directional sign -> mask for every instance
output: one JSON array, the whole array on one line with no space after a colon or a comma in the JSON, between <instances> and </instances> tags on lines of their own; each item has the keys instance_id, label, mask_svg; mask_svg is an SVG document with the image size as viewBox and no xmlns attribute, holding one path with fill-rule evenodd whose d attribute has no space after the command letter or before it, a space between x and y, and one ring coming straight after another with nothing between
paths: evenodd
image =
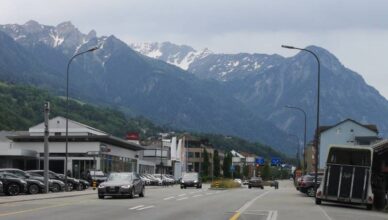
<instances>
[{"instance_id":1,"label":"directional sign","mask_svg":"<svg viewBox=\"0 0 388 220\"><path fill-rule=\"evenodd\" d=\"M263 157L257 157L255 161L256 164L260 165L264 165L265 163L265 161Z\"/></svg>"},{"instance_id":2,"label":"directional sign","mask_svg":"<svg viewBox=\"0 0 388 220\"><path fill-rule=\"evenodd\" d=\"M271 160L271 164L272 166L276 166L280 164L281 163L281 159L278 157L272 157Z\"/></svg>"}]
</instances>

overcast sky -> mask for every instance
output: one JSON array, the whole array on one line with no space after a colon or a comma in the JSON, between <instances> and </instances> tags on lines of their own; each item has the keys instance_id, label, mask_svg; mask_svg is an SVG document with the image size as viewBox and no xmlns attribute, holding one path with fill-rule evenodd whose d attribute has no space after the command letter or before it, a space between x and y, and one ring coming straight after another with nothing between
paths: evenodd
<instances>
[{"instance_id":1,"label":"overcast sky","mask_svg":"<svg viewBox=\"0 0 388 220\"><path fill-rule=\"evenodd\" d=\"M383 96L388 97L387 75L388 65L388 0L382 0L278 0L162 0L60 0L0 0L0 24L16 23L22 24L31 19L47 25L56 25L63 21L70 21L83 32L87 32L92 29L96 30L98 35L114 35L127 42L138 42L169 41L174 43L191 45L196 49L201 49L206 47L215 52L229 53L246 52L266 53L271 54L276 53L286 56L291 56L296 52L279 48L281 44L288 44L302 47L313 45L324 47L336 55L344 65L361 74L368 83L380 91Z\"/></svg>"}]
</instances>

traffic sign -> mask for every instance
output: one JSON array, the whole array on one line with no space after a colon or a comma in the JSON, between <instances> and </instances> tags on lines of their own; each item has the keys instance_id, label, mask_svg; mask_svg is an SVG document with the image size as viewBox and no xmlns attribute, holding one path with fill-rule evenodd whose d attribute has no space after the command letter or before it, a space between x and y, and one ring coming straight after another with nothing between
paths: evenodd
<instances>
[{"instance_id":1,"label":"traffic sign","mask_svg":"<svg viewBox=\"0 0 388 220\"><path fill-rule=\"evenodd\" d=\"M260 165L264 165L265 163L265 159L262 157L257 157L255 161L256 164Z\"/></svg>"},{"instance_id":2,"label":"traffic sign","mask_svg":"<svg viewBox=\"0 0 388 220\"><path fill-rule=\"evenodd\" d=\"M280 164L281 163L281 159L278 157L272 157L271 160L271 164L272 166L276 166Z\"/></svg>"}]
</instances>

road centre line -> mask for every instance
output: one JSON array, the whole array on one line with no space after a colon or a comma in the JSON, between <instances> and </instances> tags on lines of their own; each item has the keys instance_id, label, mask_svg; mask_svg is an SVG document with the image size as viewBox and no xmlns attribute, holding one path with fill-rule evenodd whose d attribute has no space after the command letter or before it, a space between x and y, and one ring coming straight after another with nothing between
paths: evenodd
<instances>
[{"instance_id":1,"label":"road centre line","mask_svg":"<svg viewBox=\"0 0 388 220\"><path fill-rule=\"evenodd\" d=\"M192 196L193 198L198 197L204 196L201 194L196 195Z\"/></svg>"},{"instance_id":2,"label":"road centre line","mask_svg":"<svg viewBox=\"0 0 388 220\"><path fill-rule=\"evenodd\" d=\"M128 209L130 210L137 209L143 207L145 205L140 205L136 206Z\"/></svg>"},{"instance_id":3,"label":"road centre line","mask_svg":"<svg viewBox=\"0 0 388 220\"><path fill-rule=\"evenodd\" d=\"M169 200L174 198L176 197L173 196L165 198L162 200Z\"/></svg>"},{"instance_id":4,"label":"road centre line","mask_svg":"<svg viewBox=\"0 0 388 220\"><path fill-rule=\"evenodd\" d=\"M214 193L206 193L206 195L212 195Z\"/></svg>"},{"instance_id":5,"label":"road centre line","mask_svg":"<svg viewBox=\"0 0 388 220\"><path fill-rule=\"evenodd\" d=\"M262 197L263 197L271 191L267 191L265 192L264 193L259 195L246 203L239 209L236 211L235 211L234 215L228 220L235 220L239 219L240 215L248 208L258 199Z\"/></svg>"},{"instance_id":6,"label":"road centre line","mask_svg":"<svg viewBox=\"0 0 388 220\"><path fill-rule=\"evenodd\" d=\"M1 212L0 217L12 215L17 214L23 213L36 211L50 208L62 207L65 206L72 205L75 203L62 203L64 204L59 204L55 205L42 207L30 209L28 209L20 211L10 212L6 213L2 213Z\"/></svg>"},{"instance_id":7,"label":"road centre line","mask_svg":"<svg viewBox=\"0 0 388 220\"><path fill-rule=\"evenodd\" d=\"M176 200L179 201L184 200L189 198L187 197L183 197L179 199Z\"/></svg>"},{"instance_id":8,"label":"road centre line","mask_svg":"<svg viewBox=\"0 0 388 220\"><path fill-rule=\"evenodd\" d=\"M183 194L178 195L178 197L185 196L186 194L185 193Z\"/></svg>"},{"instance_id":9,"label":"road centre line","mask_svg":"<svg viewBox=\"0 0 388 220\"><path fill-rule=\"evenodd\" d=\"M142 208L136 209L139 211L151 208L156 207L153 205L149 205L151 206L147 206Z\"/></svg>"}]
</instances>

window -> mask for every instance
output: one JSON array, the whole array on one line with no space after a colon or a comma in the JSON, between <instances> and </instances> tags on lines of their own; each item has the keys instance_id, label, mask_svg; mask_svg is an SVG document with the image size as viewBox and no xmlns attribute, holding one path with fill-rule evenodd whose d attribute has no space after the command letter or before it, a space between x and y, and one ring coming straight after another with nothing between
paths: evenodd
<instances>
[{"instance_id":1,"label":"window","mask_svg":"<svg viewBox=\"0 0 388 220\"><path fill-rule=\"evenodd\" d=\"M193 152L188 152L188 156L189 158L193 158L194 155Z\"/></svg>"},{"instance_id":2,"label":"window","mask_svg":"<svg viewBox=\"0 0 388 220\"><path fill-rule=\"evenodd\" d=\"M199 152L195 152L195 156L196 158L200 158L200 153Z\"/></svg>"}]
</instances>

